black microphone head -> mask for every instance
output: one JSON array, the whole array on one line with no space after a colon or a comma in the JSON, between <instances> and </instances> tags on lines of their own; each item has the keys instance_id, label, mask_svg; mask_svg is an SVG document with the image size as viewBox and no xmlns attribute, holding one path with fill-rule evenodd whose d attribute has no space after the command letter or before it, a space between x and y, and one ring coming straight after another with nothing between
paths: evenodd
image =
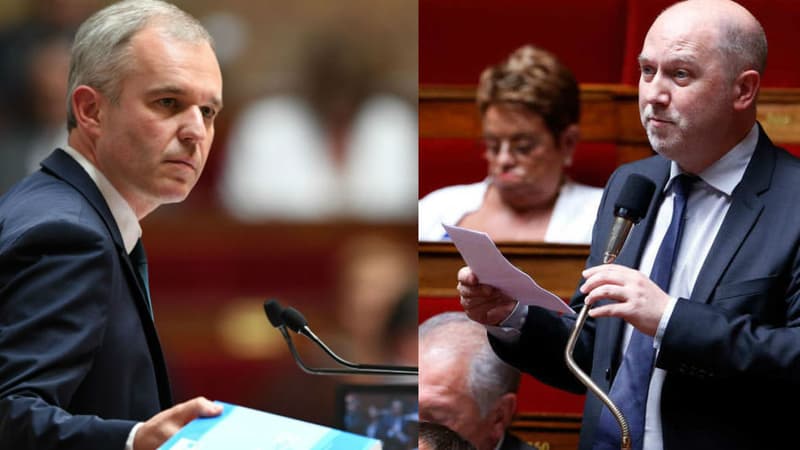
<instances>
[{"instance_id":1,"label":"black microphone head","mask_svg":"<svg viewBox=\"0 0 800 450\"><path fill-rule=\"evenodd\" d=\"M295 309L291 307L286 307L281 314L281 318L284 324L297 333L301 333L302 329L307 326L307 322L304 316L300 312Z\"/></svg>"},{"instance_id":2,"label":"black microphone head","mask_svg":"<svg viewBox=\"0 0 800 450\"><path fill-rule=\"evenodd\" d=\"M614 212L615 216L624 218L630 220L634 223L638 223L646 214L655 191L655 183L647 177L636 174L631 174L628 177L614 205Z\"/></svg>"},{"instance_id":3,"label":"black microphone head","mask_svg":"<svg viewBox=\"0 0 800 450\"><path fill-rule=\"evenodd\" d=\"M263 306L267 317L272 326L276 328L284 326L284 322L282 318L282 313L284 309L277 300L271 299L266 301Z\"/></svg>"}]
</instances>

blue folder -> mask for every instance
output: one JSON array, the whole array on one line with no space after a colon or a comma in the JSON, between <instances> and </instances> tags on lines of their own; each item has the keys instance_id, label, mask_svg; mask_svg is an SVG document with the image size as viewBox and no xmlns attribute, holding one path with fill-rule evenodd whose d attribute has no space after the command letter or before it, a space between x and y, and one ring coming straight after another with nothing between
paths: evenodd
<instances>
[{"instance_id":1,"label":"blue folder","mask_svg":"<svg viewBox=\"0 0 800 450\"><path fill-rule=\"evenodd\" d=\"M160 450L294 450L382 450L381 441L328 427L223 402L216 402L223 405L223 412L218 417L198 418L190 422L158 449Z\"/></svg>"}]
</instances>

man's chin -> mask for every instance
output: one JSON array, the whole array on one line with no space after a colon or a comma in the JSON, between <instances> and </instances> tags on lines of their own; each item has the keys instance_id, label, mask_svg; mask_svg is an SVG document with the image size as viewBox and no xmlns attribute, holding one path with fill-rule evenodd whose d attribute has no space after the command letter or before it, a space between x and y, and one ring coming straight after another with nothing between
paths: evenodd
<instances>
[{"instance_id":1,"label":"man's chin","mask_svg":"<svg viewBox=\"0 0 800 450\"><path fill-rule=\"evenodd\" d=\"M163 204L179 203L185 200L191 192L193 185L190 185L182 183L175 183L177 184L162 189L159 195L160 202Z\"/></svg>"},{"instance_id":2,"label":"man's chin","mask_svg":"<svg viewBox=\"0 0 800 450\"><path fill-rule=\"evenodd\" d=\"M648 140L652 149L657 153L663 156L668 157L673 154L679 146L677 141L674 139L665 138L648 133Z\"/></svg>"}]
</instances>

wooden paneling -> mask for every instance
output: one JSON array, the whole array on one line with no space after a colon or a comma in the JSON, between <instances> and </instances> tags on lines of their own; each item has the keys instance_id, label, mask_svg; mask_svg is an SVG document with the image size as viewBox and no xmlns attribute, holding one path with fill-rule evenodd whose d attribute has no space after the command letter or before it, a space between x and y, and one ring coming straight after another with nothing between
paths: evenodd
<instances>
[{"instance_id":1,"label":"wooden paneling","mask_svg":"<svg viewBox=\"0 0 800 450\"><path fill-rule=\"evenodd\" d=\"M466 138L476 138L480 136L481 129L480 118L475 101L475 86L429 86L420 88L419 105L419 134L421 138L451 138L455 137ZM583 85L581 95L581 129L582 139L589 141L615 141L619 133L618 103L630 100L632 94L635 107L635 89L625 86L596 84L598 85ZM642 131L640 139L646 139Z\"/></svg>"},{"instance_id":2,"label":"wooden paneling","mask_svg":"<svg viewBox=\"0 0 800 450\"><path fill-rule=\"evenodd\" d=\"M574 450L578 448L581 416L572 414L554 414L528 413L517 416L512 423L510 431L521 439L541 450Z\"/></svg>"},{"instance_id":3,"label":"wooden paneling","mask_svg":"<svg viewBox=\"0 0 800 450\"><path fill-rule=\"evenodd\" d=\"M612 142L618 145L617 165L648 156L652 154L639 118L637 88L625 85L603 84L582 84L581 89L581 140L591 142ZM474 96L475 86L422 86L420 90L419 106L420 138L479 138L481 127ZM800 89L764 88L760 94L758 108L758 119L776 144L800 144ZM424 165L424 152L420 161Z\"/></svg>"},{"instance_id":4,"label":"wooden paneling","mask_svg":"<svg viewBox=\"0 0 800 450\"><path fill-rule=\"evenodd\" d=\"M758 118L773 141L780 144L800 144L800 89L763 89L759 97Z\"/></svg>"},{"instance_id":5,"label":"wooden paneling","mask_svg":"<svg viewBox=\"0 0 800 450\"><path fill-rule=\"evenodd\" d=\"M576 245L537 243L502 243L497 246L510 262L532 277L539 285L564 299L570 298L575 290L589 253L589 247L584 245ZM419 295L423 297L456 297L457 270L466 265L454 245L448 242L419 242Z\"/></svg>"}]
</instances>

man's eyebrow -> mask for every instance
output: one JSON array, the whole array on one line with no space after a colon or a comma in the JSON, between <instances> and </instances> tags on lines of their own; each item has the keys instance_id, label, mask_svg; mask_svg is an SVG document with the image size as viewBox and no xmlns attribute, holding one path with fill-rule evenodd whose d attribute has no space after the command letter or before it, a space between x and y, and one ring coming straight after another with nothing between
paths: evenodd
<instances>
[{"instance_id":1,"label":"man's eyebrow","mask_svg":"<svg viewBox=\"0 0 800 450\"><path fill-rule=\"evenodd\" d=\"M662 62L662 64L670 64L689 65L693 65L697 64L697 58L692 56L672 55ZM647 62L651 62L652 60L644 54L640 54L637 58L637 61L641 64Z\"/></svg>"},{"instance_id":2,"label":"man's eyebrow","mask_svg":"<svg viewBox=\"0 0 800 450\"><path fill-rule=\"evenodd\" d=\"M170 85L160 86L148 90L147 93L149 95L154 96L162 94L183 95L187 92L186 91L176 86Z\"/></svg>"}]
</instances>

